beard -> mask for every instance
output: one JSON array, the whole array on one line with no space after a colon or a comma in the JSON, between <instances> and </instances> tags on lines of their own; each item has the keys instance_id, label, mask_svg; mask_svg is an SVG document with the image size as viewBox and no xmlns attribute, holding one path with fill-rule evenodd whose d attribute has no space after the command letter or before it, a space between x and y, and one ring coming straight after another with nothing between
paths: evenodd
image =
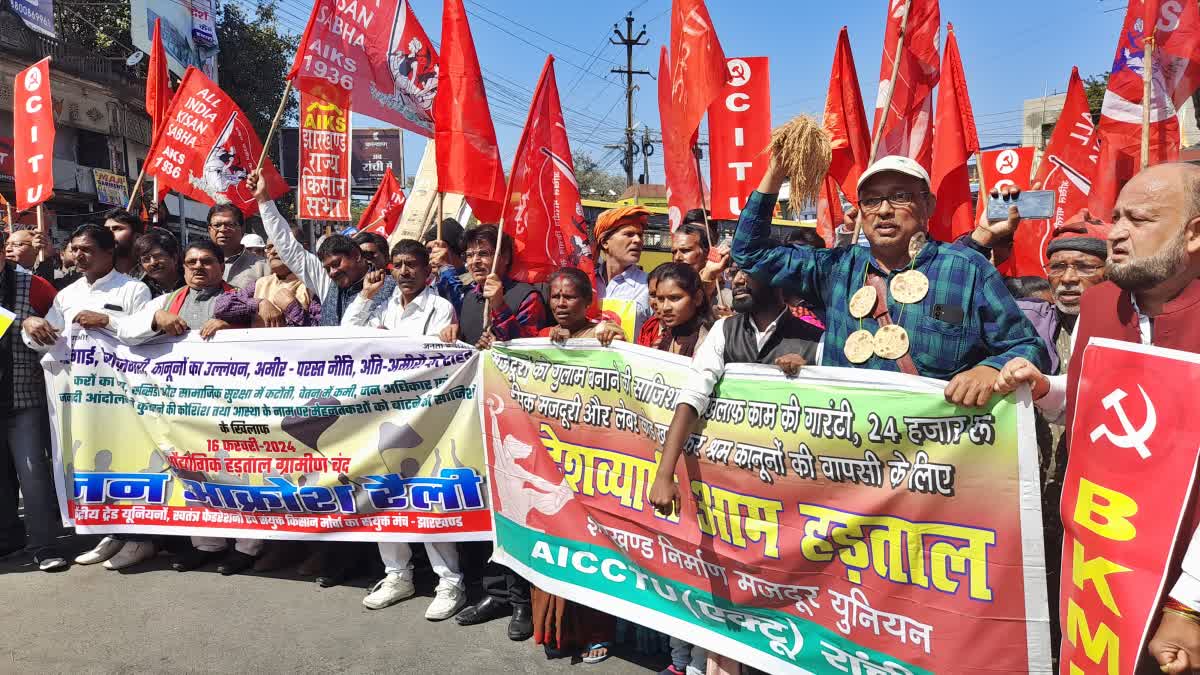
<instances>
[{"instance_id":1,"label":"beard","mask_svg":"<svg viewBox=\"0 0 1200 675\"><path fill-rule=\"evenodd\" d=\"M1187 266L1188 256L1185 246L1187 230L1181 229L1178 235L1158 253L1150 257L1142 259L1133 259L1123 263L1108 263L1106 270L1107 279L1112 281L1120 288L1130 291L1140 291L1162 284L1176 275Z\"/></svg>"}]
</instances>

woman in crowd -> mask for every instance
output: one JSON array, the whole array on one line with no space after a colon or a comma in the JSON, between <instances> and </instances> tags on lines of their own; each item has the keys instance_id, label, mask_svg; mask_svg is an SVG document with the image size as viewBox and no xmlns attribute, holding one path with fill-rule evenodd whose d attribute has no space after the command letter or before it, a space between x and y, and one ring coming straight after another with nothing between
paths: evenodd
<instances>
[{"instance_id":1,"label":"woman in crowd","mask_svg":"<svg viewBox=\"0 0 1200 675\"><path fill-rule=\"evenodd\" d=\"M320 324L321 304L316 297L281 259L272 244L268 244L265 249L271 274L257 279L255 283L233 293L222 295L217 301L214 311L214 317L233 325L257 327L295 327L316 326Z\"/></svg>"},{"instance_id":2,"label":"woman in crowd","mask_svg":"<svg viewBox=\"0 0 1200 675\"><path fill-rule=\"evenodd\" d=\"M636 337L636 343L643 346L656 347L661 336L661 326L658 314L657 285L665 267L661 265L653 270L648 276L648 289L651 309L653 313L643 324L639 333Z\"/></svg>"},{"instance_id":3,"label":"woman in crowd","mask_svg":"<svg viewBox=\"0 0 1200 675\"><path fill-rule=\"evenodd\" d=\"M712 311L700 277L691 267L680 263L662 264L655 290L658 308L656 312L662 331L655 348L690 358L706 335L713 322Z\"/></svg>"},{"instance_id":4,"label":"woman in crowd","mask_svg":"<svg viewBox=\"0 0 1200 675\"><path fill-rule=\"evenodd\" d=\"M598 663L608 658L615 631L615 619L606 614L564 599L532 586L531 596L535 642L544 646L547 658L559 658L580 652L584 663ZM551 274L548 280L551 313L556 325L540 330L539 337L547 337L559 344L575 338L597 338L604 346L625 338L620 327L608 321L590 319L587 314L595 293L587 275L577 268L562 268Z\"/></svg>"},{"instance_id":5,"label":"woman in crowd","mask_svg":"<svg viewBox=\"0 0 1200 675\"><path fill-rule=\"evenodd\" d=\"M135 241L133 249L135 258L142 267L142 280L150 290L153 298L176 290L183 285L182 259L177 239L168 231L162 228L153 227Z\"/></svg>"}]
</instances>

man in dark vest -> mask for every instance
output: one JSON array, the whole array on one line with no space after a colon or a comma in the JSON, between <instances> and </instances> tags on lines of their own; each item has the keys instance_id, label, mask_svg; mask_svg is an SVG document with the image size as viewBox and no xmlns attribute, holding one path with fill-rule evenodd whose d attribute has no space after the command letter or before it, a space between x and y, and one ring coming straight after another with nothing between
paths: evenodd
<instances>
[{"instance_id":1,"label":"man in dark vest","mask_svg":"<svg viewBox=\"0 0 1200 675\"><path fill-rule=\"evenodd\" d=\"M678 510L679 495L674 482L674 470L689 435L708 405L710 395L729 363L756 363L779 366L788 376L795 376L802 364L819 362L818 349L822 334L820 329L795 317L783 300L782 291L742 270L737 270L732 281L732 307L737 314L717 321L697 350L692 361L693 374L680 388L673 418L666 437L655 480L650 493L650 500L664 515Z\"/></svg>"},{"instance_id":2,"label":"man in dark vest","mask_svg":"<svg viewBox=\"0 0 1200 675\"><path fill-rule=\"evenodd\" d=\"M1031 384L1036 405L1051 419L1065 410L1067 427L1071 425L1082 366L1083 348L1093 336L1200 353L1200 166L1183 163L1170 163L1148 167L1123 186L1115 206L1113 224L1108 236L1107 280L1084 292L1074 338L1075 344L1067 376L1047 376L1023 359L1005 365L995 387L1000 392L1012 391L1020 384ZM1173 582L1160 624L1148 648L1164 673L1190 673L1200 669L1200 530L1190 534L1191 542L1181 568L1169 570L1168 581Z\"/></svg>"},{"instance_id":3,"label":"man in dark vest","mask_svg":"<svg viewBox=\"0 0 1200 675\"><path fill-rule=\"evenodd\" d=\"M496 225L484 224L467 231L463 238L467 270L474 280L465 290L459 312L459 324L448 327L440 334L443 340L449 342L459 340L482 347L490 345L491 339L505 341L520 338L536 337L541 328L548 324L545 301L541 292L534 286L512 280L507 275L512 259L512 239L506 234L502 236L500 252L495 249L498 231ZM485 332L484 304L489 308L490 329ZM496 272L492 272L493 260L497 255Z\"/></svg>"},{"instance_id":4,"label":"man in dark vest","mask_svg":"<svg viewBox=\"0 0 1200 675\"><path fill-rule=\"evenodd\" d=\"M458 324L449 326L441 332L441 338L448 342L460 340L486 349L495 340L505 341L518 338L533 337L547 324L547 313L542 293L534 286L514 281L507 276L512 258L512 240L506 235L502 236L500 252L495 249L498 231L496 226L485 224L467 231L463 241L467 269L474 279L463 295ZM456 618L456 623L465 626L475 625L512 614L506 633L514 641L526 640L533 635L531 599L529 583L504 566L488 561L481 580L487 595L478 603L463 610ZM479 556L490 555L490 545L467 546L467 550ZM485 330L485 303L490 315L490 326ZM492 272L493 256L499 256L495 266L496 272Z\"/></svg>"}]
</instances>

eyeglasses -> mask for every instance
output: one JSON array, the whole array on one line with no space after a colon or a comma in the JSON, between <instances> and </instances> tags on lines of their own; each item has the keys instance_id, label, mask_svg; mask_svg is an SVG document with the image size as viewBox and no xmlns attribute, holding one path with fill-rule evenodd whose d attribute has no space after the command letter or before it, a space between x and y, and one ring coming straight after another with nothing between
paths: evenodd
<instances>
[{"instance_id":1,"label":"eyeglasses","mask_svg":"<svg viewBox=\"0 0 1200 675\"><path fill-rule=\"evenodd\" d=\"M166 253L161 252L157 253L152 253L144 255L139 258L140 263L145 264L151 264L157 262L161 263L169 260L170 256Z\"/></svg>"},{"instance_id":2,"label":"eyeglasses","mask_svg":"<svg viewBox=\"0 0 1200 675\"><path fill-rule=\"evenodd\" d=\"M234 222L214 222L209 224L209 228L216 230L226 229L227 230L233 230L242 229L242 226Z\"/></svg>"},{"instance_id":3,"label":"eyeglasses","mask_svg":"<svg viewBox=\"0 0 1200 675\"><path fill-rule=\"evenodd\" d=\"M907 191L899 191L885 196L864 198L860 200L859 204L863 211L870 212L877 211L885 200L894 207L901 207L910 205L915 201L917 197L926 197L931 193L928 191L921 191L917 192Z\"/></svg>"},{"instance_id":4,"label":"eyeglasses","mask_svg":"<svg viewBox=\"0 0 1200 675\"><path fill-rule=\"evenodd\" d=\"M1068 269L1073 269L1079 277L1091 277L1096 276L1102 272L1104 268L1102 265L1057 262L1046 265L1044 269L1049 277L1060 277L1066 274Z\"/></svg>"}]
</instances>

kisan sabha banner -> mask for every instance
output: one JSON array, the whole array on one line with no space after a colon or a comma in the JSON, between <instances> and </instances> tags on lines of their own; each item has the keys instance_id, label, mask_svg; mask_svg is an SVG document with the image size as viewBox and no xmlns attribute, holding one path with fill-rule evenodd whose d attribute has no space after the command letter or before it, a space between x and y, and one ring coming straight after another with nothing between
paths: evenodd
<instances>
[{"instance_id":1,"label":"kisan sabha banner","mask_svg":"<svg viewBox=\"0 0 1200 675\"><path fill-rule=\"evenodd\" d=\"M491 523L485 488L476 385L478 356L470 347L389 336L380 330L333 328L262 329L221 331L212 340L163 338L137 347L127 347L105 332L78 332L44 360L53 426L56 473L65 521L84 533L125 532L267 538L384 541L458 541L490 538Z\"/></svg>"},{"instance_id":2,"label":"kisan sabha banner","mask_svg":"<svg viewBox=\"0 0 1200 675\"><path fill-rule=\"evenodd\" d=\"M683 358L626 344L605 350L589 340L563 349L541 339L494 347L484 358L482 407L496 532L496 559L551 593L642 624L768 672L910 675L927 673L1050 672L1048 616L1032 410L1028 399L996 398L987 409L959 409L945 402L942 383L898 374L813 367L791 381L769 367L740 365L729 368L698 428L685 445L681 482L682 515L659 517L647 499L661 448L689 362Z\"/></svg>"}]
</instances>

